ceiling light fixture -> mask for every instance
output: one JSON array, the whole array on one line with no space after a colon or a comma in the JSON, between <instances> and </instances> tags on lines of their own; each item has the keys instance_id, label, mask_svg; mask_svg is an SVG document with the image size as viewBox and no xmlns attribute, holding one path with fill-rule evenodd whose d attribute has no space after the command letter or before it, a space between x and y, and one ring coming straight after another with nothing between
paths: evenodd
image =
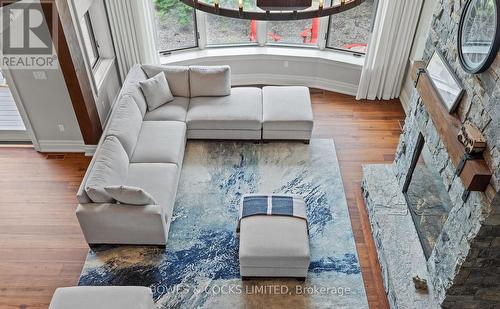
<instances>
[{"instance_id":1,"label":"ceiling light fixture","mask_svg":"<svg viewBox=\"0 0 500 309\"><path fill-rule=\"evenodd\" d=\"M366 0L340 0L340 2L329 6L324 6L324 0L319 0L319 4L317 9L307 10L312 4L311 0L257 0L257 7L263 11L245 11L243 0L238 0L238 9L234 9L222 7L219 0L214 0L213 4L197 0L180 0L181 2L198 10L208 13L232 18L252 20L284 21L291 20L309 19L337 14L355 7L363 3Z\"/></svg>"}]
</instances>

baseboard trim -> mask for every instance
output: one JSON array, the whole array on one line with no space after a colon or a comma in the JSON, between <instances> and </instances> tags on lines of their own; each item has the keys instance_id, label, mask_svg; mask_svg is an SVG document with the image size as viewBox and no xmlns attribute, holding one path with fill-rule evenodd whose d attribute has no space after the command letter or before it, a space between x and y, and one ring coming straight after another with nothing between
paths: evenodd
<instances>
[{"instance_id":1,"label":"baseboard trim","mask_svg":"<svg viewBox=\"0 0 500 309\"><path fill-rule=\"evenodd\" d=\"M84 146L85 150L85 156L93 156L95 154L97 147L97 145L86 145Z\"/></svg>"},{"instance_id":2,"label":"baseboard trim","mask_svg":"<svg viewBox=\"0 0 500 309\"><path fill-rule=\"evenodd\" d=\"M81 153L85 152L85 145L82 141L66 140L39 140L40 152L62 152Z\"/></svg>"},{"instance_id":3,"label":"baseboard trim","mask_svg":"<svg viewBox=\"0 0 500 309\"><path fill-rule=\"evenodd\" d=\"M265 80L265 84L280 85L293 85L311 87L353 96L357 95L358 85L356 84L346 83L339 81L332 80L321 78L313 78L301 76L288 75L266 74L232 74L232 84L236 86L249 85L262 84Z\"/></svg>"},{"instance_id":4,"label":"baseboard trim","mask_svg":"<svg viewBox=\"0 0 500 309\"><path fill-rule=\"evenodd\" d=\"M0 141L5 142L31 142L31 140L29 136L28 135L27 131L13 131L3 130L5 131L0 131Z\"/></svg>"}]
</instances>

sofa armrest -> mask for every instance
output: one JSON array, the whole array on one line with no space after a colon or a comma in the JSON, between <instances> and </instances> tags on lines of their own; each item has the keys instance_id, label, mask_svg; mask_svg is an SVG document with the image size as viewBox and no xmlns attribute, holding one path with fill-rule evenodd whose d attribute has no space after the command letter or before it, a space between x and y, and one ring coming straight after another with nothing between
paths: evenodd
<instances>
[{"instance_id":1,"label":"sofa armrest","mask_svg":"<svg viewBox=\"0 0 500 309\"><path fill-rule=\"evenodd\" d=\"M168 226L167 221L168 219L163 209L160 205L147 205L143 206L103 203L104 204L93 203L88 204L79 204L77 208L76 213L78 219L86 240L90 244L130 244L153 245L165 245L167 240Z\"/></svg>"}]
</instances>

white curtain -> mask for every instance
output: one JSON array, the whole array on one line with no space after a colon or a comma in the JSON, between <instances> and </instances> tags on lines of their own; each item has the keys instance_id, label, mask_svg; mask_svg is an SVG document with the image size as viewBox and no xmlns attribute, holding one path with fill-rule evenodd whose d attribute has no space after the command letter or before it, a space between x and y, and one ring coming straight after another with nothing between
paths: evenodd
<instances>
[{"instance_id":1,"label":"white curtain","mask_svg":"<svg viewBox=\"0 0 500 309\"><path fill-rule=\"evenodd\" d=\"M372 100L379 99L387 100L399 97L401 90L404 75L414 36L418 22L423 0L379 0L378 8L371 39L366 56L357 95L357 99L368 99Z\"/></svg>"},{"instance_id":2,"label":"white curtain","mask_svg":"<svg viewBox=\"0 0 500 309\"><path fill-rule=\"evenodd\" d=\"M137 63L159 63L160 61L158 52L156 46L156 32L152 2L148 0L106 0L108 13L120 75L123 81L131 67Z\"/></svg>"}]
</instances>

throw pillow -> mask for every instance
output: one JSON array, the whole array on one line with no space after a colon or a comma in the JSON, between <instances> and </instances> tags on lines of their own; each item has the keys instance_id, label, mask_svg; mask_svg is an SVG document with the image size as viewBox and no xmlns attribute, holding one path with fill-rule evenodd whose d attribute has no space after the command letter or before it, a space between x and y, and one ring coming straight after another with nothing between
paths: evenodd
<instances>
[{"instance_id":1,"label":"throw pillow","mask_svg":"<svg viewBox=\"0 0 500 309\"><path fill-rule=\"evenodd\" d=\"M136 205L156 205L157 203L153 197L147 192L140 188L131 186L126 186L120 185L122 186L108 186L104 188L107 193L117 201L123 204Z\"/></svg>"},{"instance_id":2,"label":"throw pillow","mask_svg":"<svg viewBox=\"0 0 500 309\"><path fill-rule=\"evenodd\" d=\"M148 107L148 111L151 111L161 106L162 105L174 100L174 98L170 90L168 83L164 74L160 73L149 79L144 81L140 81L140 86L146 99L146 102Z\"/></svg>"}]
</instances>

